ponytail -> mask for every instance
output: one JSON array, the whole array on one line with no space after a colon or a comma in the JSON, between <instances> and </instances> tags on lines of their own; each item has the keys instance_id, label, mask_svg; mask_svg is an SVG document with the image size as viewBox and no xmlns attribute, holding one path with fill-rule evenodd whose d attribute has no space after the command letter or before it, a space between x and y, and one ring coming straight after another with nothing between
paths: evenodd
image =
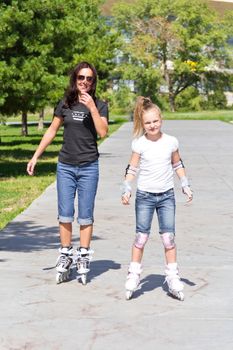
<instances>
[{"instance_id":1,"label":"ponytail","mask_svg":"<svg viewBox=\"0 0 233 350\"><path fill-rule=\"evenodd\" d=\"M136 101L134 112L134 124L133 133L134 137L138 137L142 135L144 131L143 126L143 113L148 110L153 108L156 109L160 116L161 118L161 112L158 106L153 103L149 97L147 97L139 96Z\"/></svg>"}]
</instances>

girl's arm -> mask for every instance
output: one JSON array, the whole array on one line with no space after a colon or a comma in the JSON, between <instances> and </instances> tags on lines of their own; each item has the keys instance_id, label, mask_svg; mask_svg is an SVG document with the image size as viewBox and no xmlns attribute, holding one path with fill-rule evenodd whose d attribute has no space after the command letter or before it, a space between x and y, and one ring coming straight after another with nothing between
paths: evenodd
<instances>
[{"instance_id":1,"label":"girl's arm","mask_svg":"<svg viewBox=\"0 0 233 350\"><path fill-rule=\"evenodd\" d=\"M178 150L172 153L172 158L171 160L173 168L177 175L181 183L183 193L187 195L188 199L187 201L190 202L193 198L193 193L190 187L186 173L184 165L181 158L179 154L179 151Z\"/></svg>"},{"instance_id":2,"label":"girl's arm","mask_svg":"<svg viewBox=\"0 0 233 350\"><path fill-rule=\"evenodd\" d=\"M28 162L27 167L27 171L29 175L33 175L34 173L34 169L38 159L40 157L47 147L52 141L56 135L60 127L63 123L63 122L62 118L55 116L51 124L45 133L41 140L41 141L34 154L30 161Z\"/></svg>"},{"instance_id":3,"label":"girl's arm","mask_svg":"<svg viewBox=\"0 0 233 350\"><path fill-rule=\"evenodd\" d=\"M122 203L126 205L130 203L129 202L131 195L132 190L131 186L131 182L133 181L137 174L138 167L140 159L140 155L137 153L133 152L129 163L126 169L125 176L125 181L123 182L122 195Z\"/></svg>"},{"instance_id":4,"label":"girl's arm","mask_svg":"<svg viewBox=\"0 0 233 350\"><path fill-rule=\"evenodd\" d=\"M79 102L83 103L90 111L94 124L95 128L97 133L100 137L101 138L105 137L108 131L108 123L107 118L100 116L100 115L92 97L87 93L85 92L84 94L83 92L79 98Z\"/></svg>"}]
</instances>

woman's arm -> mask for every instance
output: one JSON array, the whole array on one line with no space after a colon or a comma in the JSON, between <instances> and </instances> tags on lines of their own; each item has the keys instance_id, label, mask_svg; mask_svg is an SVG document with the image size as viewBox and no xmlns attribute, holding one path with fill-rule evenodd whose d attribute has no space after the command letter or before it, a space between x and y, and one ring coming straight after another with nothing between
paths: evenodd
<instances>
[{"instance_id":1,"label":"woman's arm","mask_svg":"<svg viewBox=\"0 0 233 350\"><path fill-rule=\"evenodd\" d=\"M34 154L30 161L28 162L27 167L27 171L29 175L33 175L34 173L34 169L38 159L40 157L47 147L52 141L56 135L60 127L63 123L63 121L61 117L59 117L55 116L51 124L45 133L41 140L41 141Z\"/></svg>"}]
</instances>

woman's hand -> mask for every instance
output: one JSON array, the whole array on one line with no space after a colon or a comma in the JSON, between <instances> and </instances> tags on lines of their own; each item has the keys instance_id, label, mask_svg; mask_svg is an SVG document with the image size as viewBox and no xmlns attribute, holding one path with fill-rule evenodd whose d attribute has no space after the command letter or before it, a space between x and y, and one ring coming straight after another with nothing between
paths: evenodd
<instances>
[{"instance_id":1,"label":"woman's hand","mask_svg":"<svg viewBox=\"0 0 233 350\"><path fill-rule=\"evenodd\" d=\"M94 101L91 95L86 92L81 92L81 95L79 97L79 102L83 104L91 111L96 108Z\"/></svg>"},{"instance_id":2,"label":"woman's hand","mask_svg":"<svg viewBox=\"0 0 233 350\"><path fill-rule=\"evenodd\" d=\"M37 162L37 160L33 158L28 162L27 167L27 173L32 176L33 174L34 176L34 169Z\"/></svg>"}]
</instances>

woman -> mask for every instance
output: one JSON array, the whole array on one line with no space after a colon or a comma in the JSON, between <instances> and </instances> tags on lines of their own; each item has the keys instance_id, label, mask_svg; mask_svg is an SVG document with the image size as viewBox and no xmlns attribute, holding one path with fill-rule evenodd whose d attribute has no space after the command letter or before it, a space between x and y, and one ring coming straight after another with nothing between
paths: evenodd
<instances>
[{"instance_id":1,"label":"woman","mask_svg":"<svg viewBox=\"0 0 233 350\"><path fill-rule=\"evenodd\" d=\"M56 267L58 272L56 279L58 284L68 277L70 268L73 260L72 235L72 223L74 220L74 202L77 191L78 197L78 216L77 220L80 225L80 246L78 250L78 272L85 276L89 269L89 264L91 256L90 244L93 230L94 212L94 203L97 189L99 173L98 164L97 134L102 138L108 133L108 105L95 97L97 79L97 75L95 67L87 62L81 62L72 71L70 77L70 83L66 93L64 99L60 101L55 109L53 121L43 137L39 145L32 158L27 165L27 171L29 175L33 175L35 166L38 159L55 137L60 127L64 125L63 145L59 153L57 168L58 219L59 223L61 247Z\"/></svg>"}]
</instances>

